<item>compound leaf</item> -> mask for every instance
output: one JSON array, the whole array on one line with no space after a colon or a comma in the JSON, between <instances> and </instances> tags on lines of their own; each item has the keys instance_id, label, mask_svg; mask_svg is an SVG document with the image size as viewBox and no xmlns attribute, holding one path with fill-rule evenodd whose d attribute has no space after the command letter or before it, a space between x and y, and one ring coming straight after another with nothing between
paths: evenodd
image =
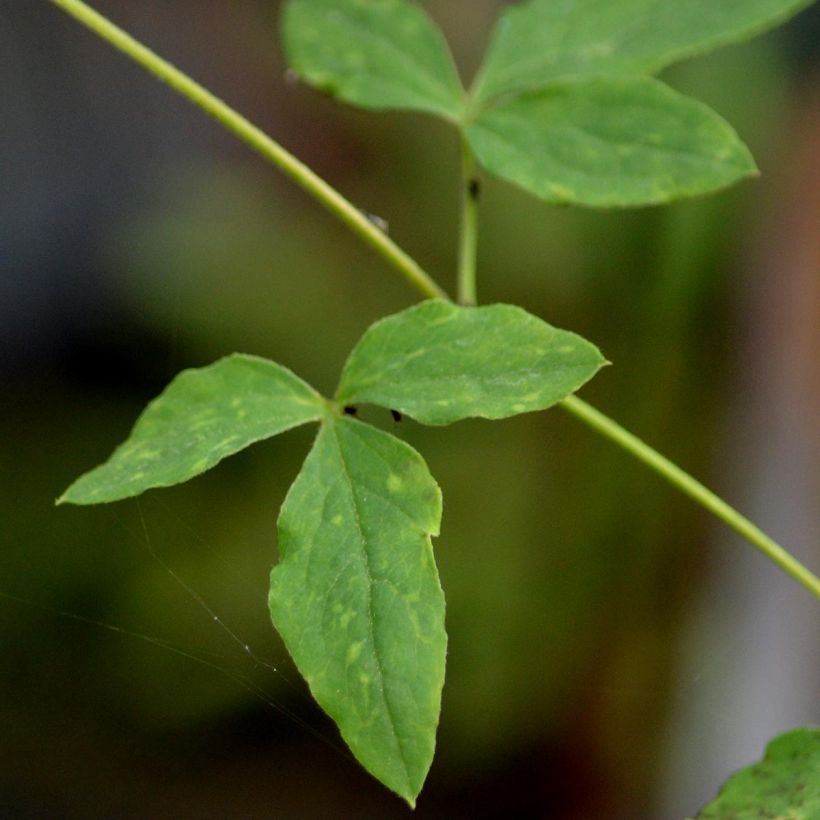
<instances>
[{"instance_id":1,"label":"compound leaf","mask_svg":"<svg viewBox=\"0 0 820 820\"><path fill-rule=\"evenodd\" d=\"M168 486L183 482L211 468L224 458L256 442L308 422L320 419L324 414L324 400L316 391L286 368L264 359L235 353L203 368L183 371L170 384L161 395L147 406L126 442L117 449L106 463L79 478L57 501L81 504L109 502L137 495L150 488Z\"/></svg>"},{"instance_id":2,"label":"compound leaf","mask_svg":"<svg viewBox=\"0 0 820 820\"><path fill-rule=\"evenodd\" d=\"M310 84L345 101L373 109L411 109L431 112L452 119L457 117L462 106L464 92L444 37L422 8L408 0L290 0L285 7L283 23L284 42L287 59L293 70Z\"/></svg>"},{"instance_id":3,"label":"compound leaf","mask_svg":"<svg viewBox=\"0 0 820 820\"><path fill-rule=\"evenodd\" d=\"M559 83L507 101L482 112L466 131L472 148L487 170L516 184L546 201L603 207L650 205L715 191L756 172L753 157L730 126L708 107L676 92L655 79L635 77L611 77Z\"/></svg>"},{"instance_id":4,"label":"compound leaf","mask_svg":"<svg viewBox=\"0 0 820 820\"><path fill-rule=\"evenodd\" d=\"M444 600L433 556L430 537L438 534L441 515L441 493L419 453L393 436L350 418L327 419L281 510L278 524L280 561L271 574L270 606L272 619L318 703L334 719L355 757L378 779L413 805L433 758L445 664Z\"/></svg>"},{"instance_id":5,"label":"compound leaf","mask_svg":"<svg viewBox=\"0 0 820 820\"><path fill-rule=\"evenodd\" d=\"M477 85L477 97L483 101L531 90L563 78L592 74L653 73L674 62L749 38L777 25L811 4L811 0L533 0L507 9L498 21Z\"/></svg>"},{"instance_id":6,"label":"compound leaf","mask_svg":"<svg viewBox=\"0 0 820 820\"><path fill-rule=\"evenodd\" d=\"M697 816L697 820L763 820L767 818L780 818L784 820L818 820L820 816L820 728L802 728L784 734L770 742L763 760L737 773L727 781L716 800L703 809Z\"/></svg>"},{"instance_id":7,"label":"compound leaf","mask_svg":"<svg viewBox=\"0 0 820 820\"><path fill-rule=\"evenodd\" d=\"M575 334L556 329L517 306L497 305L467 308L432 299L380 321L369 328L351 354L343 370L337 400L344 405L369 402L398 410L425 424L444 425L470 416L496 419L547 408L576 390L592 377L605 362L598 349Z\"/></svg>"}]
</instances>

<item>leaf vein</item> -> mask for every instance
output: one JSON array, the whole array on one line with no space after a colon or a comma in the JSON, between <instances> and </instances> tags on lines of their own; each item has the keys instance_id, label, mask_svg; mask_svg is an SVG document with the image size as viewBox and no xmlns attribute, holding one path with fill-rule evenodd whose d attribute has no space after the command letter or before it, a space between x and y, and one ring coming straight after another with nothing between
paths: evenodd
<instances>
[{"instance_id":1,"label":"leaf vein","mask_svg":"<svg viewBox=\"0 0 820 820\"><path fill-rule=\"evenodd\" d=\"M404 767L404 772L408 791L412 790L410 783L408 762L402 742L396 728L396 723L391 704L384 685L384 673L379 649L377 645L374 614L373 609L373 575L367 550L359 503L354 484L345 458L344 449L341 443L336 425L334 422L332 428L339 456L339 460L350 496L354 519L359 538L362 559L367 575L368 619L369 636L378 673L378 687L387 715L392 736Z\"/></svg>"}]
</instances>

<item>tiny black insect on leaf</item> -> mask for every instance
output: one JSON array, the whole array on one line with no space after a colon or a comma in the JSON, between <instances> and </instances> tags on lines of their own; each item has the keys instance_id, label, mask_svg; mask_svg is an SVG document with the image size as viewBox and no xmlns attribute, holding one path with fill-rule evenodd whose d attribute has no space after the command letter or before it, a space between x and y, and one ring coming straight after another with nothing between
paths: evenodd
<instances>
[{"instance_id":1,"label":"tiny black insect on leaf","mask_svg":"<svg viewBox=\"0 0 820 820\"><path fill-rule=\"evenodd\" d=\"M390 412L393 419L396 423L402 422L403 418L402 414L398 411L391 409Z\"/></svg>"},{"instance_id":2,"label":"tiny black insect on leaf","mask_svg":"<svg viewBox=\"0 0 820 820\"><path fill-rule=\"evenodd\" d=\"M344 414L351 416L357 416L357 407L349 405L344 407Z\"/></svg>"}]
</instances>

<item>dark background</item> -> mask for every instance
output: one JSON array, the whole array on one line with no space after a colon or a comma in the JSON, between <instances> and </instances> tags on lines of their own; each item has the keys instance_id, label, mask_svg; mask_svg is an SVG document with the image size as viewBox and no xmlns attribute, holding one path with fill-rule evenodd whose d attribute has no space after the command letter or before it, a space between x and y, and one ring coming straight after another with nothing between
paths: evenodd
<instances>
[{"instance_id":1,"label":"dark background","mask_svg":"<svg viewBox=\"0 0 820 820\"><path fill-rule=\"evenodd\" d=\"M240 454L187 485L103 508L53 508L53 500L75 476L100 462L126 435L139 411L178 371L238 351L270 356L330 392L346 354L371 321L418 298L390 269L295 187L194 109L42 0L1 0L0 22L0 818L389 818L411 813L350 760L330 723L313 705L269 623L265 599L279 505L309 446L311 430L293 432ZM424 454L445 495L444 527L435 547L448 603L449 659L437 755L416 813L419 818L549 817L564 820L673 820L696 812L731 771L759 757L771 735L818 719L817 602L747 546L629 458L557 411L427 430L406 421L399 432ZM820 365L820 14L815 6L781 31L666 72L669 82L716 107L754 149L763 177L716 196L661 209L606 213L548 207L501 183L487 181L481 215L480 294L483 301L511 301L595 341L613 363L582 394L713 486L814 567L818 567ZM275 2L99 0L99 8L246 113L364 209L389 220L391 235L452 289L458 207L456 138L444 125L424 116L351 110L284 81ZM472 74L500 2L437 0L427 6L446 31L465 76Z\"/></svg>"}]
</instances>

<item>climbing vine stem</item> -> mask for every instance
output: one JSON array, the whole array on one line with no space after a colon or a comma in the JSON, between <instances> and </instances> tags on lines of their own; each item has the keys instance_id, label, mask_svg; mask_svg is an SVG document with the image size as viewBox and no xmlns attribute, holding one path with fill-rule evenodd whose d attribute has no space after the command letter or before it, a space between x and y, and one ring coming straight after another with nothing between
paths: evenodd
<instances>
[{"instance_id":1,"label":"climbing vine stem","mask_svg":"<svg viewBox=\"0 0 820 820\"><path fill-rule=\"evenodd\" d=\"M447 292L380 228L319 176L268 135L216 96L80 0L48 0L157 77L213 118L277 167L338 218L397 270L411 284L425 297L449 299ZM820 579L747 519L688 474L602 413L574 395L560 403L564 409L625 450L718 517L760 550L797 581L820 598ZM478 186L471 153L463 146L462 162L464 186L461 243L459 266L459 300L466 305L476 302L476 264Z\"/></svg>"},{"instance_id":2,"label":"climbing vine stem","mask_svg":"<svg viewBox=\"0 0 820 820\"><path fill-rule=\"evenodd\" d=\"M562 401L561 406L569 413L585 423L594 430L622 448L728 525L800 583L820 598L820 579L750 521L694 478L613 420L576 396L570 396Z\"/></svg>"},{"instance_id":3,"label":"climbing vine stem","mask_svg":"<svg viewBox=\"0 0 820 820\"><path fill-rule=\"evenodd\" d=\"M411 284L428 297L447 298L445 291L405 252L395 244L385 232L313 171L268 135L208 90L80 0L48 0L72 16L89 29L157 77L212 117L278 168L335 215L403 275Z\"/></svg>"}]
</instances>

